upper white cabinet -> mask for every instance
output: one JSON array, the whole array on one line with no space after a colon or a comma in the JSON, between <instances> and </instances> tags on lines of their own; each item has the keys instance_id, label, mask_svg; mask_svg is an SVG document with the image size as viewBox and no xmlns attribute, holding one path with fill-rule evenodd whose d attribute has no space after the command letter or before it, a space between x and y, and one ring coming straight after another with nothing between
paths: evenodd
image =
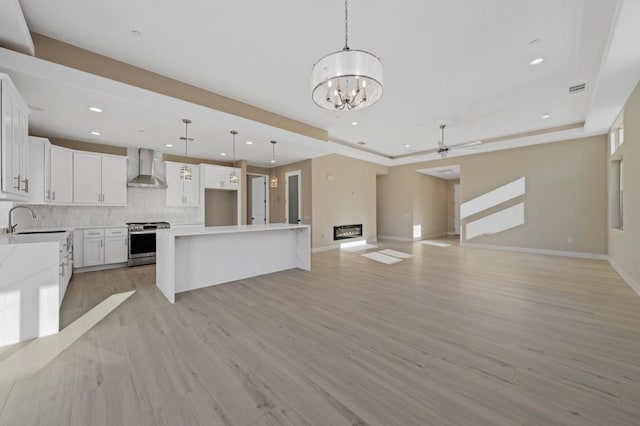
<instances>
[{"instance_id":1,"label":"upper white cabinet","mask_svg":"<svg viewBox=\"0 0 640 426\"><path fill-rule=\"evenodd\" d=\"M192 170L192 178L189 180L183 180L180 176L180 168L184 165L183 163L165 162L166 170L166 181L167 185L166 196L166 206L197 207L200 205L200 173L199 166L191 164L189 166Z\"/></svg>"},{"instance_id":2,"label":"upper white cabinet","mask_svg":"<svg viewBox=\"0 0 640 426\"><path fill-rule=\"evenodd\" d=\"M29 183L29 204L43 204L48 201L48 194L47 194L50 169L50 163L49 158L51 146L49 140L43 138L28 136L29 150L29 174L30 178Z\"/></svg>"},{"instance_id":3,"label":"upper white cabinet","mask_svg":"<svg viewBox=\"0 0 640 426\"><path fill-rule=\"evenodd\" d=\"M49 167L49 178L47 182L46 178L47 174L45 169L45 199L48 203L63 204L71 204L73 201L73 151L66 148L50 145L48 157L49 157L48 165L46 165L47 149L45 145L45 167Z\"/></svg>"},{"instance_id":4,"label":"upper white cabinet","mask_svg":"<svg viewBox=\"0 0 640 426\"><path fill-rule=\"evenodd\" d=\"M0 198L19 200L26 200L29 192L29 166L28 143L28 116L29 112L26 104L7 75L0 73L0 116L2 120L0 127L0 147L1 151L0 172Z\"/></svg>"},{"instance_id":5,"label":"upper white cabinet","mask_svg":"<svg viewBox=\"0 0 640 426\"><path fill-rule=\"evenodd\" d=\"M126 183L126 157L75 151L73 155L73 204L110 205L126 205L127 190Z\"/></svg>"},{"instance_id":6,"label":"upper white cabinet","mask_svg":"<svg viewBox=\"0 0 640 426\"><path fill-rule=\"evenodd\" d=\"M236 168L221 166L205 165L201 165L205 189L240 190L240 182L232 183L230 179L231 177L231 173L235 170L239 177L241 170Z\"/></svg>"}]
</instances>

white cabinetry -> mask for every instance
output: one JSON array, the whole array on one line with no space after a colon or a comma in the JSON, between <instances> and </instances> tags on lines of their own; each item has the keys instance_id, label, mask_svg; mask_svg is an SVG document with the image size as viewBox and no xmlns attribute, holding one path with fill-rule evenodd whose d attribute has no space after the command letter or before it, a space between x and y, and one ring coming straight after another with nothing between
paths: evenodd
<instances>
[{"instance_id":1,"label":"white cabinetry","mask_svg":"<svg viewBox=\"0 0 640 426\"><path fill-rule=\"evenodd\" d=\"M43 204L48 201L49 194L50 166L49 158L51 145L48 139L29 136L29 174L30 178L29 183L29 204Z\"/></svg>"},{"instance_id":2,"label":"white cabinetry","mask_svg":"<svg viewBox=\"0 0 640 426\"><path fill-rule=\"evenodd\" d=\"M76 260L76 267L84 267L122 263L127 262L128 258L128 231L126 227L120 227L116 228L83 229L82 250L83 254L82 259Z\"/></svg>"},{"instance_id":3,"label":"white cabinetry","mask_svg":"<svg viewBox=\"0 0 640 426\"><path fill-rule=\"evenodd\" d=\"M0 147L1 151L0 172L0 198L18 200L26 200L29 189L28 125L28 109L24 101L7 75L0 73L0 116L1 120L0 127Z\"/></svg>"},{"instance_id":4,"label":"white cabinetry","mask_svg":"<svg viewBox=\"0 0 640 426\"><path fill-rule=\"evenodd\" d=\"M105 229L105 256L104 263L109 264L127 262L128 260L128 233L126 228L116 228L114 229Z\"/></svg>"},{"instance_id":5,"label":"white cabinetry","mask_svg":"<svg viewBox=\"0 0 640 426\"><path fill-rule=\"evenodd\" d=\"M73 150L51 145L49 149L49 181L45 181L45 197L47 202L57 204L71 204L73 200ZM45 158L48 157L45 150Z\"/></svg>"},{"instance_id":6,"label":"white cabinetry","mask_svg":"<svg viewBox=\"0 0 640 426\"><path fill-rule=\"evenodd\" d=\"M166 170L166 181L167 185L166 196L166 206L193 207L198 207L200 204L200 175L199 166L191 164L189 166L192 170L192 176L191 180L184 180L180 178L180 168L184 165L183 163L165 162Z\"/></svg>"},{"instance_id":7,"label":"white cabinetry","mask_svg":"<svg viewBox=\"0 0 640 426\"><path fill-rule=\"evenodd\" d=\"M239 177L242 170L238 168L219 166L201 165L205 189L213 189L236 190L240 190L240 181L233 183L230 181L231 173L235 171Z\"/></svg>"},{"instance_id":8,"label":"white cabinetry","mask_svg":"<svg viewBox=\"0 0 640 426\"><path fill-rule=\"evenodd\" d=\"M126 205L126 157L99 154L76 151L73 154L73 204L110 205Z\"/></svg>"},{"instance_id":9,"label":"white cabinetry","mask_svg":"<svg viewBox=\"0 0 640 426\"><path fill-rule=\"evenodd\" d=\"M89 230L84 230L83 253L83 266L87 266L104 265L104 229L91 229Z\"/></svg>"}]
</instances>

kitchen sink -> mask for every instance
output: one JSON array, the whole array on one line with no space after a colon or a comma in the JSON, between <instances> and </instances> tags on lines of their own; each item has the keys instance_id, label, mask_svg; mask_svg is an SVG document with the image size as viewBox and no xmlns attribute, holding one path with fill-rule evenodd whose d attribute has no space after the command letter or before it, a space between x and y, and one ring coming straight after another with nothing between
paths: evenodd
<instances>
[{"instance_id":1,"label":"kitchen sink","mask_svg":"<svg viewBox=\"0 0 640 426\"><path fill-rule=\"evenodd\" d=\"M67 232L64 230L52 230L48 231L31 231L17 232L16 235L36 234L47 234L58 233L62 233Z\"/></svg>"}]
</instances>

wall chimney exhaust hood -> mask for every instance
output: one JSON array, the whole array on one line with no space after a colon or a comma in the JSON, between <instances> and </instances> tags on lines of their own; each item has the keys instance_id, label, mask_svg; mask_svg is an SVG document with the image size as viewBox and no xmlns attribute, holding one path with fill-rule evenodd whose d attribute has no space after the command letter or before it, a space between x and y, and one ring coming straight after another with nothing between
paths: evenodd
<instances>
[{"instance_id":1,"label":"wall chimney exhaust hood","mask_svg":"<svg viewBox=\"0 0 640 426\"><path fill-rule=\"evenodd\" d=\"M138 175L128 183L128 187L141 188L164 189L168 187L162 180L155 176L154 171L154 150L139 148L139 170Z\"/></svg>"}]
</instances>

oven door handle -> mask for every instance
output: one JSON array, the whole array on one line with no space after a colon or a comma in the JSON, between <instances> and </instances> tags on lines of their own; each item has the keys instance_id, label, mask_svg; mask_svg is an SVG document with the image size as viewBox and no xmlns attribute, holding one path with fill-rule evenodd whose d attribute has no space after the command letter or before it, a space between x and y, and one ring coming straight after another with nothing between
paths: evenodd
<instances>
[{"instance_id":1,"label":"oven door handle","mask_svg":"<svg viewBox=\"0 0 640 426\"><path fill-rule=\"evenodd\" d=\"M129 232L130 237L131 236L135 235L148 234L155 234L156 232L156 230L148 230L144 231L137 231Z\"/></svg>"}]
</instances>

